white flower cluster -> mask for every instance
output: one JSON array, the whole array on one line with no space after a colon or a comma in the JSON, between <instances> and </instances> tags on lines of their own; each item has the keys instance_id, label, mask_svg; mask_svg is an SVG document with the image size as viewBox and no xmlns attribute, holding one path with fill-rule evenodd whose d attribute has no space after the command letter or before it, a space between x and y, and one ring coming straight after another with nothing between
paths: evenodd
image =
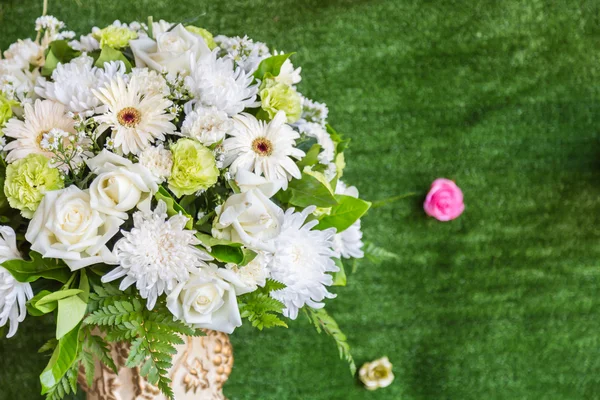
<instances>
[{"instance_id":1,"label":"white flower cluster","mask_svg":"<svg viewBox=\"0 0 600 400\"><path fill-rule=\"evenodd\" d=\"M283 315L294 320L303 306L322 308L324 299L335 297L329 290L339 269L337 259L363 256L359 214L351 222L336 215L338 200L358 197L358 191L342 183L343 151L327 125L327 106L299 96L295 86L301 81L301 68L295 68L287 54L271 52L265 44L243 37L213 36L203 29L160 21L150 26L140 23L125 24L118 21L103 29L97 28L78 38L54 17L46 16L35 21L38 40L24 39L8 47L0 61L0 150L5 156L7 165L0 197L0 208L9 206L31 219L22 233L18 221L0 228L0 263L21 258L15 238L24 233L26 247L46 258L56 259L75 271L98 264L112 266L101 282L119 281L121 291L133 286L150 308L163 301L175 317L195 327L231 332L242 323L237 298L264 288L270 278L286 286L269 294L283 304ZM30 285L16 281L9 269L0 267L0 325L10 323L10 336L25 316L24 304L34 295ZM244 258L233 259L216 251L224 247Z\"/></svg>"}]
</instances>

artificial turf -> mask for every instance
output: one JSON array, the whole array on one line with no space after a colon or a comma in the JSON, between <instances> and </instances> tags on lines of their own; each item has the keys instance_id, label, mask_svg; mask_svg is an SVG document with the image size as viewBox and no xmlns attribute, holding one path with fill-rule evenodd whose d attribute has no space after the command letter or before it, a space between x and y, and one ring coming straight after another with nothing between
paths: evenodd
<instances>
[{"instance_id":1,"label":"artificial turf","mask_svg":"<svg viewBox=\"0 0 600 400\"><path fill-rule=\"evenodd\" d=\"M301 93L330 105L330 123L353 140L347 155L346 181L359 187L364 198L376 200L414 191L418 196L373 210L362 220L366 238L398 253L399 260L378 265L363 263L327 307L347 334L358 364L387 354L394 365L396 380L390 387L372 393L362 389L350 375L329 337L317 334L303 319L291 324L290 328L258 332L245 325L232 336L237 361L224 393L231 399L451 399L466 400L497 399L600 399L600 225L600 184L599 99L600 45L599 2L580 0L430 1L324 0L214 1L108 0L100 1L50 0L50 11L79 33L120 19L124 21L144 19L146 15L177 21L201 14L198 23L216 34L248 35L277 49L297 52L293 62L303 68ZM50 321L28 318L14 339L0 341L0 399L39 399L38 375L47 361L35 351L53 332ZM458 220L442 224L425 216L421 205L429 183L439 176L454 179L465 193L466 211ZM30 34L42 1L0 2L0 48Z\"/></svg>"}]
</instances>

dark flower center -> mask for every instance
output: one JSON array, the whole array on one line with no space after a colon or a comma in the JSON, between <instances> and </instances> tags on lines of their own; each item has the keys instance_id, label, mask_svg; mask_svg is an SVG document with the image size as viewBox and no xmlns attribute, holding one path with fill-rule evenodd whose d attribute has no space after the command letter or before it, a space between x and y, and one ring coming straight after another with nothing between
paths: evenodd
<instances>
[{"instance_id":1,"label":"dark flower center","mask_svg":"<svg viewBox=\"0 0 600 400\"><path fill-rule=\"evenodd\" d=\"M141 115L140 111L135 108L131 107L126 107L120 111L117 115L118 122L123 126L128 127L135 127L140 123L141 119Z\"/></svg>"},{"instance_id":2,"label":"dark flower center","mask_svg":"<svg viewBox=\"0 0 600 400\"><path fill-rule=\"evenodd\" d=\"M273 148L272 142L263 137L259 137L259 138L254 139L252 143L252 148L254 152L262 156L269 156L272 154Z\"/></svg>"}]
</instances>

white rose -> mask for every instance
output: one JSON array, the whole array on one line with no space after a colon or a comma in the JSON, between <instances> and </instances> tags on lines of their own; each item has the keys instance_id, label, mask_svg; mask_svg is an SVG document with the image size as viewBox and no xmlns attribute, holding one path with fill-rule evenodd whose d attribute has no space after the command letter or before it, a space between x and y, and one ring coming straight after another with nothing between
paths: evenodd
<instances>
[{"instance_id":1,"label":"white rose","mask_svg":"<svg viewBox=\"0 0 600 400\"><path fill-rule=\"evenodd\" d=\"M92 208L105 214L115 216L126 221L128 217L127 212L136 207L145 212L150 212L150 206L152 195L158 191L157 178L145 167L138 163L134 163L129 160L103 149L99 155L86 161L91 171L98 175L91 184L89 190Z\"/></svg>"},{"instance_id":2,"label":"white rose","mask_svg":"<svg viewBox=\"0 0 600 400\"><path fill-rule=\"evenodd\" d=\"M89 193L73 186L61 190L47 192L42 200L29 225L25 238L32 244L31 249L38 252L45 258L56 258L64 260L72 271L97 263L117 264L117 259L107 247L106 243L119 231L119 226L123 223L121 219L103 214L91 207Z\"/></svg>"},{"instance_id":3,"label":"white rose","mask_svg":"<svg viewBox=\"0 0 600 400\"><path fill-rule=\"evenodd\" d=\"M186 74L190 72L190 55L197 60L203 56L210 54L210 50L202 37L188 31L179 23L177 26L168 32L155 33L156 41L146 37L142 37L138 39L130 41L130 46L134 55L136 67L142 68L147 67L161 72L165 71L169 73L173 73L182 72Z\"/></svg>"},{"instance_id":4,"label":"white rose","mask_svg":"<svg viewBox=\"0 0 600 400\"><path fill-rule=\"evenodd\" d=\"M241 192L246 192L252 189L259 189L266 197L270 198L278 192L287 183L287 179L281 179L269 181L264 177L249 171L240 169L236 174L235 178L235 182L239 187Z\"/></svg>"},{"instance_id":5,"label":"white rose","mask_svg":"<svg viewBox=\"0 0 600 400\"><path fill-rule=\"evenodd\" d=\"M212 232L214 237L245 244L248 248L272 252L274 250L268 242L280 233L284 212L258 189L251 189L243 193L233 195L227 199L223 205L216 208L218 218L215 219Z\"/></svg>"},{"instance_id":6,"label":"white rose","mask_svg":"<svg viewBox=\"0 0 600 400\"><path fill-rule=\"evenodd\" d=\"M237 326L241 326L242 322L237 302L235 288L217 275L217 268L213 263L209 268L200 270L198 274L192 275L188 281L179 284L167 297L167 306L176 318L196 328L204 328L223 332L231 334Z\"/></svg>"},{"instance_id":7,"label":"white rose","mask_svg":"<svg viewBox=\"0 0 600 400\"><path fill-rule=\"evenodd\" d=\"M383 388L388 386L393 382L394 378L392 370L392 365L387 356L374 361L366 363L359 369L359 378L368 390L375 390L379 388Z\"/></svg>"}]
</instances>

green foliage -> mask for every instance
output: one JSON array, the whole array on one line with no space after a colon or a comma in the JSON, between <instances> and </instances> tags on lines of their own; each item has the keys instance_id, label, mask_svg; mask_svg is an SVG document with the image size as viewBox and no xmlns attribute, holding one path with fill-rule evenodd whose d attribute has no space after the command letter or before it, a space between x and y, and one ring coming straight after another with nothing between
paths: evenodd
<instances>
[{"instance_id":1,"label":"green foliage","mask_svg":"<svg viewBox=\"0 0 600 400\"><path fill-rule=\"evenodd\" d=\"M238 297L241 316L251 322L253 326L261 330L265 328L272 328L278 326L287 328L287 324L276 314L282 314L284 306L282 303L270 297L270 292L273 291L284 289L286 286L279 282L269 279L264 287Z\"/></svg>"},{"instance_id":2,"label":"green foliage","mask_svg":"<svg viewBox=\"0 0 600 400\"><path fill-rule=\"evenodd\" d=\"M18 259L6 261L0 265L8 270L15 279L20 282L33 282L41 278L55 280L64 283L71 277L72 273L66 265L60 260L49 258L43 258L42 255L34 251L30 251L29 256L31 260L20 260Z\"/></svg>"},{"instance_id":3,"label":"green foliage","mask_svg":"<svg viewBox=\"0 0 600 400\"><path fill-rule=\"evenodd\" d=\"M262 61L259 65L253 76L257 79L263 79L266 73L268 73L275 77L279 75L281 68L283 64L288 58L295 53L288 53L286 54L278 55L267 58Z\"/></svg>"},{"instance_id":4,"label":"green foliage","mask_svg":"<svg viewBox=\"0 0 600 400\"><path fill-rule=\"evenodd\" d=\"M394 253L382 248L375 245L371 242L365 242L363 250L365 257L370 261L375 264L380 264L386 261L398 260L399 256Z\"/></svg>"},{"instance_id":5,"label":"green foliage","mask_svg":"<svg viewBox=\"0 0 600 400\"><path fill-rule=\"evenodd\" d=\"M187 229L193 229L193 219L186 211L171 195L163 186L159 186L159 190L154 196L156 200L160 200L164 201L167 207L167 214L170 216L181 214L187 217L188 219L186 226Z\"/></svg>"},{"instance_id":6,"label":"green foliage","mask_svg":"<svg viewBox=\"0 0 600 400\"><path fill-rule=\"evenodd\" d=\"M130 354L126 362L127 367L141 366L140 371L141 375L147 378L150 383L157 386L167 397L173 399L173 392L169 385L171 381L168 376L168 370L171 366L172 355L176 353L175 344L184 344L180 335L198 335L202 333L178 321L174 321L172 315L164 303L159 301L153 310L147 310L141 299L131 294L125 299L108 284L106 289L90 296L94 308L84 322L89 325L99 327L106 335L107 341L131 340ZM100 349L96 346L96 354Z\"/></svg>"},{"instance_id":7,"label":"green foliage","mask_svg":"<svg viewBox=\"0 0 600 400\"><path fill-rule=\"evenodd\" d=\"M219 261L226 263L233 263L242 266L246 265L256 257L256 252L242 247L241 243L232 242L228 240L215 238L210 235L198 232L196 236L206 248L210 255Z\"/></svg>"},{"instance_id":8,"label":"green foliage","mask_svg":"<svg viewBox=\"0 0 600 400\"><path fill-rule=\"evenodd\" d=\"M50 389L46 394L46 400L60 400L64 399L68 394L77 394L77 388L78 366L80 364L75 363L72 367L68 369L63 377L59 380L57 384Z\"/></svg>"},{"instance_id":9,"label":"green foliage","mask_svg":"<svg viewBox=\"0 0 600 400\"><path fill-rule=\"evenodd\" d=\"M51 43L49 47L48 51L46 55L46 59L41 71L42 76L49 77L57 66L59 62L63 64L67 63L74 58L80 55L81 53L71 48L66 40L58 40Z\"/></svg>"},{"instance_id":10,"label":"green foliage","mask_svg":"<svg viewBox=\"0 0 600 400\"><path fill-rule=\"evenodd\" d=\"M297 164L301 171L305 166L312 166L318 163L318 156L323 148L320 145L315 143L309 149L306 153L305 157L297 163Z\"/></svg>"},{"instance_id":11,"label":"green foliage","mask_svg":"<svg viewBox=\"0 0 600 400\"><path fill-rule=\"evenodd\" d=\"M58 387L59 385L64 386L63 378L75 363L80 349L79 334L79 329L77 328L72 330L60 339L47 366L40 375L40 380L42 388L42 394L46 394L55 397L62 392ZM63 391L65 390L63 386Z\"/></svg>"},{"instance_id":12,"label":"green foliage","mask_svg":"<svg viewBox=\"0 0 600 400\"><path fill-rule=\"evenodd\" d=\"M331 189L313 175L303 172L301 179L294 179L290 182L287 190L290 194L289 203L296 206L303 207L314 205L318 207L331 207L337 205L337 201Z\"/></svg>"},{"instance_id":13,"label":"green foliage","mask_svg":"<svg viewBox=\"0 0 600 400\"><path fill-rule=\"evenodd\" d=\"M307 316L310 321L315 327L318 333L324 332L333 338L336 343L341 359L344 359L348 362L351 374L354 376L356 372L356 366L350 351L350 347L347 341L347 337L340 329L336 321L328 314L324 308L318 309L314 309L306 306L304 309Z\"/></svg>"},{"instance_id":14,"label":"green foliage","mask_svg":"<svg viewBox=\"0 0 600 400\"><path fill-rule=\"evenodd\" d=\"M335 145L335 155L343 153L346 148L348 148L351 139L344 139L343 135L337 132L331 125L327 124L326 127L327 131L330 135L331 138Z\"/></svg>"},{"instance_id":15,"label":"green foliage","mask_svg":"<svg viewBox=\"0 0 600 400\"><path fill-rule=\"evenodd\" d=\"M107 46L103 46L100 54L98 58L95 63L95 66L99 68L104 68L104 63L112 61L122 61L126 68L126 72L129 73L132 68L130 61L126 58L122 52L111 47Z\"/></svg>"},{"instance_id":16,"label":"green foliage","mask_svg":"<svg viewBox=\"0 0 600 400\"><path fill-rule=\"evenodd\" d=\"M347 282L347 278L342 260L338 258L335 258L334 260L336 264L340 269L339 271L334 273L333 276L333 286L346 286Z\"/></svg>"},{"instance_id":17,"label":"green foliage","mask_svg":"<svg viewBox=\"0 0 600 400\"><path fill-rule=\"evenodd\" d=\"M333 227L339 232L342 232L347 229L362 216L367 212L370 207L371 203L355 197L344 195L335 195L338 204L332 207L330 213L322 217L316 228L322 230Z\"/></svg>"}]
</instances>

